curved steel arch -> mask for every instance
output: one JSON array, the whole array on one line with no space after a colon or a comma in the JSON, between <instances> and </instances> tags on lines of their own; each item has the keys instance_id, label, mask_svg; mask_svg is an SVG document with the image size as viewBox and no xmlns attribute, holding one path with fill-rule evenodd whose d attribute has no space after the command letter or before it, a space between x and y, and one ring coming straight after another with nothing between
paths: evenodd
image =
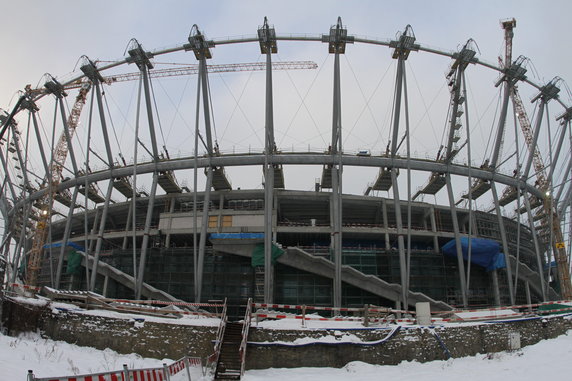
<instances>
[{"instance_id":1,"label":"curved steel arch","mask_svg":"<svg viewBox=\"0 0 572 381\"><path fill-rule=\"evenodd\" d=\"M293 154L273 154L272 159L272 164L289 165L332 165L381 168L387 167L412 170L433 173L443 173L495 182L523 190L527 193L542 199L544 196L541 191L525 179L519 179L499 173L497 169L488 170L464 165L424 159L381 156L362 157L346 155L341 155L337 158L327 153L320 153L308 154L297 153ZM265 164L265 154L238 154L217 156L195 159L190 157L185 158L137 164L137 174L145 174L160 171L171 171L218 166L224 167L261 166ZM134 171L132 164L121 167L114 167L103 171L91 173L62 182L59 186L58 190L64 190L87 183L94 183L105 180L133 175ZM282 41L307 42L323 42L322 35L277 35L275 40ZM259 38L255 36L247 36L233 39L220 39L211 41L214 46L219 46L259 42ZM390 47L391 40L369 39L350 35L354 43L369 45ZM48 191L44 189L27 195L25 199L18 201L12 208L11 213L24 205L40 198ZM418 50L426 53L455 59L456 52L442 50L420 45ZM152 51L152 56L158 56L186 50L186 43L170 48ZM504 69L476 58L470 62L503 74ZM97 68L101 72L130 63L126 58ZM62 84L65 85L86 79L86 75L82 74L74 77ZM526 78L521 81L541 91L542 86ZM559 97L555 99L566 109L569 109ZM40 94L33 98L35 102L47 94Z\"/></svg>"}]
</instances>

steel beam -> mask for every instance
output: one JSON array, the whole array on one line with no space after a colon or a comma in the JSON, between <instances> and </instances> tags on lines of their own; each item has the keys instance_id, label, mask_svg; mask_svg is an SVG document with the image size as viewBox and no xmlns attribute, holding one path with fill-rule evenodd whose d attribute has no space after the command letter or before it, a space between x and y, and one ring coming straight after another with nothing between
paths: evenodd
<instances>
[{"instance_id":1,"label":"steel beam","mask_svg":"<svg viewBox=\"0 0 572 381\"><path fill-rule=\"evenodd\" d=\"M543 301L547 301L547 290L545 286L544 274L543 269L542 252L541 252L535 227L529 199L528 197L524 197L525 207L527 212L531 233L533 240L536 256L538 270L538 274L540 279L542 292L542 297Z\"/></svg>"},{"instance_id":2,"label":"steel beam","mask_svg":"<svg viewBox=\"0 0 572 381\"><path fill-rule=\"evenodd\" d=\"M101 221L99 225L99 232L97 238L96 246L94 254L93 268L91 276L90 285L90 290L95 292L95 285L98 272L99 258L103 242L103 237L105 230L107 220L107 216L112 193L113 189L113 177L109 181L102 213Z\"/></svg>"},{"instance_id":3,"label":"steel beam","mask_svg":"<svg viewBox=\"0 0 572 381\"><path fill-rule=\"evenodd\" d=\"M269 304L273 303L273 277L274 267L272 261L272 228L274 192L274 165L272 160L275 149L273 109L272 55L272 53L277 53L277 49L274 29L269 26L265 17L264 24L258 31L260 39L261 53L266 55L266 86L265 109L265 134L264 195L264 298L264 302Z\"/></svg>"},{"instance_id":4,"label":"steel beam","mask_svg":"<svg viewBox=\"0 0 572 381\"><path fill-rule=\"evenodd\" d=\"M56 277L54 283L54 287L59 290L60 286L60 283L66 247L70 236L71 230L71 226L73 219L73 215L76 203L78 192L79 194L79 187L76 186L73 191L70 209L69 207L68 212L64 234L62 241L62 245L60 249L60 253L58 258L58 262L56 270Z\"/></svg>"},{"instance_id":5,"label":"steel beam","mask_svg":"<svg viewBox=\"0 0 572 381\"><path fill-rule=\"evenodd\" d=\"M197 262L195 296L196 303L201 303L202 285L204 266L204 262L206 243L206 238L208 231L209 212L210 194L210 190L212 185L213 171L210 166L207 170L207 177L203 202L203 206L201 224L201 231L199 239L199 248Z\"/></svg>"},{"instance_id":6,"label":"steel beam","mask_svg":"<svg viewBox=\"0 0 572 381\"><path fill-rule=\"evenodd\" d=\"M457 263L459 275L463 305L466 309L467 305L468 307L466 282L464 262L461 241L459 225L457 215L450 174L446 172L446 183L453 227L455 238L455 243L457 255Z\"/></svg>"},{"instance_id":7,"label":"steel beam","mask_svg":"<svg viewBox=\"0 0 572 381\"><path fill-rule=\"evenodd\" d=\"M512 270L509 258L510 253L502 214L501 213L495 181L491 181L491 192L493 196L493 202L495 206L495 210L497 215L499 230L503 249L503 253L505 257L506 261L506 269L507 273L510 305L515 305L515 291L513 287L513 283Z\"/></svg>"},{"instance_id":8,"label":"steel beam","mask_svg":"<svg viewBox=\"0 0 572 381\"><path fill-rule=\"evenodd\" d=\"M136 299L140 299L142 291L145 269L147 252L149 244L150 227L153 215L154 204L156 193L157 186L158 182L158 175L156 171L153 176L153 179L151 187L145 223L143 239L142 240L139 264L137 281L136 288ZM96 273L92 278L94 280ZM111 187L112 190L112 184Z\"/></svg>"}]
</instances>

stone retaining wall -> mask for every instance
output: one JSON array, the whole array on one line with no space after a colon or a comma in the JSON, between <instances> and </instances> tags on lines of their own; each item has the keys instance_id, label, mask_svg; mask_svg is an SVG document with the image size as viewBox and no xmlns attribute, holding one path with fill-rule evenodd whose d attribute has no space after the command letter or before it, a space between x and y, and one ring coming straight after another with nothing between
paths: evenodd
<instances>
[{"instance_id":1,"label":"stone retaining wall","mask_svg":"<svg viewBox=\"0 0 572 381\"><path fill-rule=\"evenodd\" d=\"M348 330L275 330L251 328L247 353L246 369L255 369L299 367L342 367L350 361L361 361L373 364L392 365L405 361L417 361L422 362L448 359L447 351L453 358L509 350L509 333L516 332L520 334L521 346L534 344L541 340L556 337L572 329L572 318L550 317L507 322L475 324L464 326L436 327L432 328L422 327L401 328L393 337L386 341L375 345L367 345L355 343L341 344L317 343L301 346L275 345L259 345L255 343L283 342L290 343L302 336L321 339L331 336L345 342L344 334L355 335L364 342L378 341L388 336L392 329ZM441 339L443 347L439 342L435 334ZM336 341L331 337L329 341Z\"/></svg>"},{"instance_id":2,"label":"stone retaining wall","mask_svg":"<svg viewBox=\"0 0 572 381\"><path fill-rule=\"evenodd\" d=\"M177 325L175 318L172 323L164 323L152 321L144 321L143 316L138 320L126 318L115 318L68 311L60 311L54 312L49 308L5 301L3 322L10 335L16 335L21 332L32 331L39 331L43 337L98 349L109 348L123 354L136 353L144 357L177 359L187 356L206 358L214 351L212 341L216 339L217 327L207 326Z\"/></svg>"},{"instance_id":3,"label":"stone retaining wall","mask_svg":"<svg viewBox=\"0 0 572 381\"><path fill-rule=\"evenodd\" d=\"M349 334L366 343L382 340L392 331L391 327L372 329L332 330L286 330L264 329L254 327L250 329L246 365L246 369L255 369L291 367L342 367L352 361L361 361L369 363L386 365L415 360L421 362L447 359L449 354L454 358L509 350L509 334L519 333L522 346L534 344L541 340L556 337L572 329L571 315L542 318L534 318L518 321L461 325L454 325L446 327L401 327L390 339L374 345L359 343L335 344L336 341L347 341ZM99 349L109 348L121 353L137 353L146 357L178 359L186 355L204 358L212 353L217 327L189 326L149 321L139 322L133 319L122 319L70 311L54 311L50 308L4 301L3 327L12 335L22 332L39 330L44 337ZM321 342L303 346L290 346L279 343L291 343L300 338L329 339L333 344Z\"/></svg>"}]
</instances>

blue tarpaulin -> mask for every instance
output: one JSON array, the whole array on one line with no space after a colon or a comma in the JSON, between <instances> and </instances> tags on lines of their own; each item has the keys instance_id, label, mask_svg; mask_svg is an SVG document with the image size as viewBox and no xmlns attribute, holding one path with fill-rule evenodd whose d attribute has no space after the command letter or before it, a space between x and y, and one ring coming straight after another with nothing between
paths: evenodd
<instances>
[{"instance_id":1,"label":"blue tarpaulin","mask_svg":"<svg viewBox=\"0 0 572 381\"><path fill-rule=\"evenodd\" d=\"M264 233L213 233L209 235L210 239L264 239Z\"/></svg>"},{"instance_id":2,"label":"blue tarpaulin","mask_svg":"<svg viewBox=\"0 0 572 381\"><path fill-rule=\"evenodd\" d=\"M73 242L67 242L66 246L68 246L80 251L84 252L85 251L84 247L80 245ZM51 244L47 244L43 246L44 249L51 248L57 248L62 246L62 243L55 243Z\"/></svg>"},{"instance_id":3,"label":"blue tarpaulin","mask_svg":"<svg viewBox=\"0 0 572 381\"><path fill-rule=\"evenodd\" d=\"M506 262L504 254L500 252L500 246L498 242L491 240L476 238L471 238L471 262L482 267L486 268L487 271L490 271L501 268L506 268ZM455 238L445 244L442 248L444 254L450 257L457 257ZM469 240L465 236L460 239L464 259L468 261L468 246Z\"/></svg>"}]
</instances>

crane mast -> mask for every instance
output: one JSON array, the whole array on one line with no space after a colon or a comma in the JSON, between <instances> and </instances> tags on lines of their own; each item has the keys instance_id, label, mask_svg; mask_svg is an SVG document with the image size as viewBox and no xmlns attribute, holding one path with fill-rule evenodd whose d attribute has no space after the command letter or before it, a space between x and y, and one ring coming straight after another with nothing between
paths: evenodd
<instances>
[{"instance_id":1,"label":"crane mast","mask_svg":"<svg viewBox=\"0 0 572 381\"><path fill-rule=\"evenodd\" d=\"M53 151L53 158L49 172L43 182L42 187L48 190L38 202L40 209L40 214L34 230L35 232L29 254L26 277L26 284L36 287L41 266L43 248L46 243L55 195L62 178L62 171L66 161L69 148L66 136L63 131ZM87 95L91 88L91 82L79 80L70 84L63 86L63 90L80 89L67 121L70 139L72 138L78 126L81 113L86 101ZM267 70L264 62L252 63L225 64L219 65L207 65L208 71L212 73ZM190 65L176 68L153 70L149 72L151 78L198 74L198 65ZM317 69L317 63L310 61L287 61L271 63L274 70ZM140 72L103 77L103 82L107 84L126 81L139 80ZM27 89L27 93L32 96L46 93L46 89Z\"/></svg>"},{"instance_id":2,"label":"crane mast","mask_svg":"<svg viewBox=\"0 0 572 381\"><path fill-rule=\"evenodd\" d=\"M562 299L572 300L572 286L570 278L570 269L564 245L564 236L561 228L560 219L556 210L553 204L552 195L549 191L549 185L550 179L547 179L543 162L541 155L537 147L533 145L533 133L531 124L524 108L522 100L515 84L512 88L510 94L515 110L521 128L532 159L537 179L537 186L545 195L542 203L544 215L542 219L541 225L552 229L553 238L552 242L556 262L561 294ZM516 20L513 19L502 22L502 26L505 31L505 66L509 67L512 61L512 46L513 30L516 25Z\"/></svg>"},{"instance_id":3,"label":"crane mast","mask_svg":"<svg viewBox=\"0 0 572 381\"><path fill-rule=\"evenodd\" d=\"M62 170L66 160L68 152L68 146L65 134L62 132L54 150L52 162L50 166L50 170L43 182L43 187L48 190L39 201L40 209L40 214L35 229L35 233L29 255L26 277L26 284L36 287L38 274L41 268L42 252L47 237L49 222L51 218L54 197L62 178ZM70 139L72 138L78 125L81 112L85 104L87 94L91 87L90 83L84 83L77 96L67 121L69 131Z\"/></svg>"}]
</instances>

